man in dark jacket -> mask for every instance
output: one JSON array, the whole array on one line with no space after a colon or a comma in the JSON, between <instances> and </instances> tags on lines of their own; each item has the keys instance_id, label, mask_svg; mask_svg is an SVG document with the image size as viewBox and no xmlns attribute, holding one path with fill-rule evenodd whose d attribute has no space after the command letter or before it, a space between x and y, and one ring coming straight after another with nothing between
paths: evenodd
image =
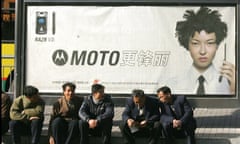
<instances>
[{"instance_id":1,"label":"man in dark jacket","mask_svg":"<svg viewBox=\"0 0 240 144\"><path fill-rule=\"evenodd\" d=\"M171 91L169 87L165 86L160 88L157 91L157 95L159 99L162 103L161 108L161 116L160 120L162 124L164 134L166 138L167 144L172 144L173 142L173 137L178 137L187 136L188 140L188 144L195 144L195 137L196 121L193 116L193 110L185 96L175 96L171 95Z\"/></svg>"},{"instance_id":2,"label":"man in dark jacket","mask_svg":"<svg viewBox=\"0 0 240 144\"><path fill-rule=\"evenodd\" d=\"M102 136L103 138L103 144L110 144L111 142L111 133L113 121L114 113L114 104L112 101L111 97L108 95L104 94L104 86L100 84L95 84L93 85L92 86L92 95L86 97L79 111L79 115L81 119L79 122L80 134L81 135L80 144L89 144L89 140L88 135L90 134L96 136Z\"/></svg>"},{"instance_id":3,"label":"man in dark jacket","mask_svg":"<svg viewBox=\"0 0 240 144\"><path fill-rule=\"evenodd\" d=\"M49 132L50 138L49 140L50 144L72 144L74 139L78 137L79 135L79 128L78 123L79 119L78 112L80 108L84 98L76 96L75 93L76 85L70 82L66 82L68 83L63 84L62 88L63 90L63 96L57 100L58 101L53 104L53 106L49 127Z\"/></svg>"},{"instance_id":4,"label":"man in dark jacket","mask_svg":"<svg viewBox=\"0 0 240 144\"><path fill-rule=\"evenodd\" d=\"M158 100L151 97L149 97L145 95L143 90L137 89L136 89L132 91L132 97L127 99L125 108L122 114L123 123L121 124L120 125L120 129L122 134L125 139L125 144L135 144L135 140L134 136L145 136L149 137L148 143L151 144L156 144L160 135L160 124L159 120L160 116L158 101Z\"/></svg>"}]
</instances>

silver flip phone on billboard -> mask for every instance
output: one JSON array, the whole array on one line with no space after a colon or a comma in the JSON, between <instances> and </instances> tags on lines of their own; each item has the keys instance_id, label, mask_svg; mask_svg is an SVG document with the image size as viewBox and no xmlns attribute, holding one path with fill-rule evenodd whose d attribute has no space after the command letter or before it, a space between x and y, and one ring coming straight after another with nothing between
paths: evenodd
<instances>
[{"instance_id":1,"label":"silver flip phone on billboard","mask_svg":"<svg viewBox=\"0 0 240 144\"><path fill-rule=\"evenodd\" d=\"M47 17L48 13L46 12L36 12L36 34L47 34Z\"/></svg>"}]
</instances>

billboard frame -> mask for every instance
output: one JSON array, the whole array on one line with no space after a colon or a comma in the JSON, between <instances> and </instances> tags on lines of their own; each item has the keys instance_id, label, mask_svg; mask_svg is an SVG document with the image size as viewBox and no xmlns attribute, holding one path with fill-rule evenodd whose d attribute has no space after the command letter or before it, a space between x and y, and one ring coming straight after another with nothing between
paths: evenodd
<instances>
[{"instance_id":1,"label":"billboard frame","mask_svg":"<svg viewBox=\"0 0 240 144\"><path fill-rule=\"evenodd\" d=\"M235 36L236 44L236 96L231 98L221 97L193 97L189 96L189 98L194 105L198 107L239 107L240 103L240 85L239 74L240 60L238 55L239 51L240 39L239 33L240 34L240 0L194 0L196 1L188 0L89 0L30 0L24 0L24 2L16 1L16 18L15 33L16 47L15 51L16 55L15 67L16 65L15 76L15 90L14 97L16 97L23 93L23 89L26 84L25 80L26 78L26 66L25 62L26 50L26 19L27 21L26 11L27 7L32 5L35 6L43 6L47 5L58 6L78 5L89 6L145 6L198 6L202 5L215 6L236 6L236 38ZM59 94L46 93L42 93L42 95L55 97ZM113 96L120 97L124 97L128 95L123 94L114 94ZM79 95L85 95L84 93Z\"/></svg>"}]
</instances>

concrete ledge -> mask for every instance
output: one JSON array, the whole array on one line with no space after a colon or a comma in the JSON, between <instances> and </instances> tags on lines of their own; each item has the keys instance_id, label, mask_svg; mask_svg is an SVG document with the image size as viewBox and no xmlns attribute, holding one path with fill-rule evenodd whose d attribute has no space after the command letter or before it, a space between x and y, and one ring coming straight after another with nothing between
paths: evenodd
<instances>
[{"instance_id":1,"label":"concrete ledge","mask_svg":"<svg viewBox=\"0 0 240 144\"><path fill-rule=\"evenodd\" d=\"M196 140L196 144L231 144L231 141L229 139L225 138L197 138ZM112 144L123 144L123 138L118 136L112 136L112 140L111 138ZM91 137L90 140L90 144L101 144L101 140L102 141L100 137ZM6 144L12 144L11 137L9 134L7 134L3 136L3 142ZM48 136L44 135L42 135L40 140L40 144L48 144ZM137 138L136 141L137 144L147 144L147 138ZM175 144L187 144L186 139L175 139ZM29 137L22 137L22 144L32 144L29 142L31 142ZM163 138L160 138L158 144L163 144L164 140ZM79 142L77 139L76 142L72 143L73 144L79 144Z\"/></svg>"},{"instance_id":2,"label":"concrete ledge","mask_svg":"<svg viewBox=\"0 0 240 144\"><path fill-rule=\"evenodd\" d=\"M197 144L240 144L240 125L239 121L240 117L240 108L231 109L227 109L201 108L197 108L194 110L194 114L197 120L198 127L196 131L196 140ZM121 120L121 116L124 106L120 106L115 108L115 114L113 126L112 131L112 144L122 144L123 139L118 126ZM40 144L48 144L48 138L47 134L48 126L51 110L52 105L47 105L45 109L45 117L43 129L42 136L40 140ZM2 137L6 144L12 144L11 139L10 133L8 133ZM90 144L101 144L101 139L94 137L90 137ZM137 138L137 144L147 144L147 139ZM177 139L175 144L186 144L186 139ZM29 140L25 137L22 144L28 144ZM161 137L159 144L164 141ZM76 144L80 144L77 141Z\"/></svg>"}]
</instances>

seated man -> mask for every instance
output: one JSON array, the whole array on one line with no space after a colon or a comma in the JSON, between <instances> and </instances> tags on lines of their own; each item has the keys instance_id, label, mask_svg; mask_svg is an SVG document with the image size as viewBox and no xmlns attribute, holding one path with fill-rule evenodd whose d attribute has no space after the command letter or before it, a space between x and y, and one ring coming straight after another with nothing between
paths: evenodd
<instances>
[{"instance_id":1,"label":"seated man","mask_svg":"<svg viewBox=\"0 0 240 144\"><path fill-rule=\"evenodd\" d=\"M38 89L32 86L26 86L24 89L23 95L16 98L13 103L10 109L10 116L11 120L9 125L13 143L16 144L20 144L21 142L21 136L24 135L31 135L32 138L31 141L32 144L38 144L39 142L40 137L42 129L44 117L44 114L45 102L40 98Z\"/></svg>"},{"instance_id":2,"label":"seated man","mask_svg":"<svg viewBox=\"0 0 240 144\"><path fill-rule=\"evenodd\" d=\"M79 115L81 119L79 122L80 133L81 137L80 144L89 144L89 137L88 139L89 134L96 136L102 136L103 138L103 144L110 144L111 142L111 133L113 121L114 113L114 104L111 99L109 95L104 94L104 86L100 84L95 84L93 85L92 86L92 95L88 96L84 101L79 111Z\"/></svg>"},{"instance_id":3,"label":"seated man","mask_svg":"<svg viewBox=\"0 0 240 144\"><path fill-rule=\"evenodd\" d=\"M185 96L175 96L171 95L171 91L169 87L165 86L160 88L157 91L157 95L159 99L163 104L161 106L161 116L160 120L162 124L164 134L166 138L167 144L172 144L173 142L173 137L180 137L188 135L187 136L188 140L188 144L195 144L195 137L196 121L193 117L193 110Z\"/></svg>"},{"instance_id":4,"label":"seated man","mask_svg":"<svg viewBox=\"0 0 240 144\"><path fill-rule=\"evenodd\" d=\"M76 88L75 84L69 82L62 85L63 92L63 96L57 100L58 101L53 104L53 109L49 125L50 144L71 144L73 143L73 139L79 136L79 128L78 123L79 119L78 112L80 108L83 101L83 98L75 96L75 88Z\"/></svg>"},{"instance_id":5,"label":"seated man","mask_svg":"<svg viewBox=\"0 0 240 144\"><path fill-rule=\"evenodd\" d=\"M160 124L159 120L160 116L159 108L157 99L152 98L147 96L145 96L144 91L139 89L136 89L132 91L132 97L127 99L126 104L126 106L122 114L123 123L121 124L120 125L120 129L122 134L125 139L125 144L135 144L135 141L134 136L145 136L149 137L149 144L156 144L160 135Z\"/></svg>"},{"instance_id":6,"label":"seated man","mask_svg":"<svg viewBox=\"0 0 240 144\"><path fill-rule=\"evenodd\" d=\"M5 134L8 130L9 128L9 124L10 118L9 113L12 102L9 95L8 95L2 91L1 96L1 127L2 125L1 132L2 137L4 133Z\"/></svg>"}]
</instances>

